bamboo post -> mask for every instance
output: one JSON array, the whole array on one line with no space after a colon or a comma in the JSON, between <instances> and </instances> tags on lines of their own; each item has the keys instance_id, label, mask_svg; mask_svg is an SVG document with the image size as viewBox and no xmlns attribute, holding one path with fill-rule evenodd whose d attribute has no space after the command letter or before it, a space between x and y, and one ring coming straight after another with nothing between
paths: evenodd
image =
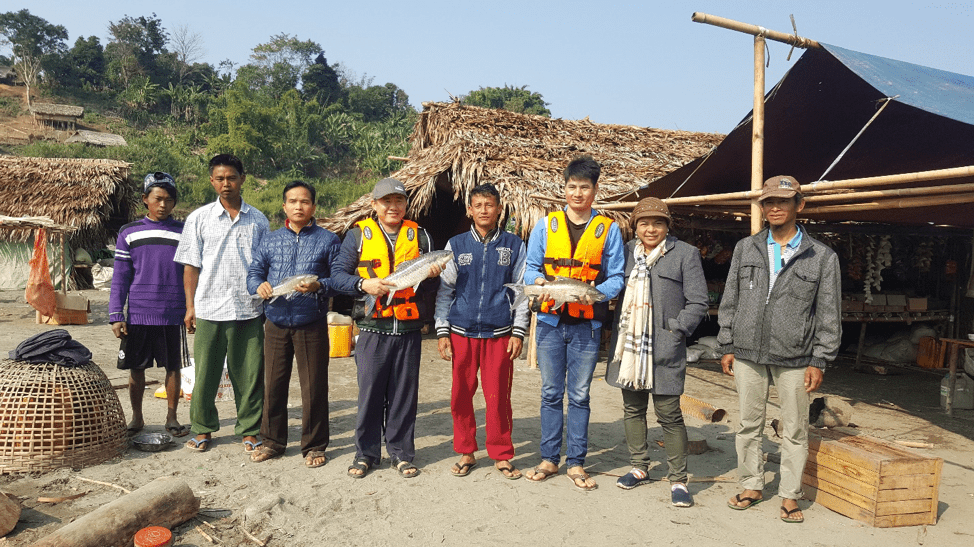
<instances>
[{"instance_id":1,"label":"bamboo post","mask_svg":"<svg viewBox=\"0 0 974 547\"><path fill-rule=\"evenodd\" d=\"M765 51L766 43L764 37L760 35L754 35L754 85L752 125L752 147L751 188L752 192L760 192L763 184L764 136ZM751 235L756 234L763 228L763 220L759 204L755 196L750 206L751 218Z\"/></svg>"},{"instance_id":2,"label":"bamboo post","mask_svg":"<svg viewBox=\"0 0 974 547\"><path fill-rule=\"evenodd\" d=\"M66 261L66 240L64 232L60 232L60 239L61 255L60 259L62 280L62 293L66 295L67 293Z\"/></svg>"},{"instance_id":3,"label":"bamboo post","mask_svg":"<svg viewBox=\"0 0 974 547\"><path fill-rule=\"evenodd\" d=\"M527 359L529 368L534 369L538 369L536 329L538 320L536 312L531 312L530 328L528 334L528 346L526 358Z\"/></svg>"},{"instance_id":4,"label":"bamboo post","mask_svg":"<svg viewBox=\"0 0 974 547\"><path fill-rule=\"evenodd\" d=\"M806 207L803 211L803 215L824 214L831 214L849 211L863 211L883 209L905 209L921 207L930 207L944 205L953 205L969 203L974 203L974 194L968 193L962 193L942 196L931 196L901 199L891 199L875 201L822 206L818 207Z\"/></svg>"}]
</instances>

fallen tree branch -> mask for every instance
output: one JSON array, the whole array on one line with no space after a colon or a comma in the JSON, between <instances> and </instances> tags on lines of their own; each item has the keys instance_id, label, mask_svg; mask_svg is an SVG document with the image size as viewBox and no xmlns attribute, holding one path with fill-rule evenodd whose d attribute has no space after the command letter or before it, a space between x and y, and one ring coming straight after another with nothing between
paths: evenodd
<instances>
[{"instance_id":1,"label":"fallen tree branch","mask_svg":"<svg viewBox=\"0 0 974 547\"><path fill-rule=\"evenodd\" d=\"M131 493L131 491L123 487L114 484L76 476L75 479L91 483L115 488L120 490L127 494Z\"/></svg>"}]
</instances>

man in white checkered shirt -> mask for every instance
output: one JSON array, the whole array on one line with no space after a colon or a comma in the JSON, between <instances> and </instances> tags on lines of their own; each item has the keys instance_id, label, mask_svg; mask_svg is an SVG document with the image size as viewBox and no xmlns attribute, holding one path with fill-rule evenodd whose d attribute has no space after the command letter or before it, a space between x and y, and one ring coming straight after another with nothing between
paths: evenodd
<instances>
[{"instance_id":1,"label":"man in white checkered shirt","mask_svg":"<svg viewBox=\"0 0 974 547\"><path fill-rule=\"evenodd\" d=\"M234 391L237 416L235 434L243 437L245 451L250 452L262 444L257 438L261 422L263 398L263 350L262 301L251 297L246 288L246 276L252 257L252 249L269 229L268 220L259 210L243 202L240 194L245 175L241 160L232 155L219 154L209 162L210 180L220 199L192 212L186 220L174 260L184 265L184 282L187 311L185 321L188 332L194 333L195 381L190 409L193 437L186 444L187 448L201 452L209 449L212 433L220 428L215 401L225 362Z\"/></svg>"}]
</instances>

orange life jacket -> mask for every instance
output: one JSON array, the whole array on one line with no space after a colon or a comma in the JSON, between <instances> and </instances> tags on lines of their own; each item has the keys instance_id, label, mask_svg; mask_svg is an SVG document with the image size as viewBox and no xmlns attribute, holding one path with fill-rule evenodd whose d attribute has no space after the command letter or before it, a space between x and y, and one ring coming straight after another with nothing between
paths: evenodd
<instances>
[{"instance_id":1,"label":"orange life jacket","mask_svg":"<svg viewBox=\"0 0 974 547\"><path fill-rule=\"evenodd\" d=\"M605 216L597 215L592 218L576 245L574 255L572 251L571 240L565 211L559 210L549 214L547 218L547 243L544 261L545 273L550 276L569 277L589 283L596 279L602 268L602 252L609 228L613 221ZM568 303L567 313L574 318L592 319L594 315L593 306L576 303ZM553 308L553 300L541 304L541 312L558 313Z\"/></svg>"},{"instance_id":2,"label":"orange life jacket","mask_svg":"<svg viewBox=\"0 0 974 547\"><path fill-rule=\"evenodd\" d=\"M386 237L378 223L371 217L355 224L361 229L362 235L358 268L358 275L363 278L383 278L395 272L395 266L420 255L418 226L415 222L403 220L395 245L394 252L390 252ZM415 293L412 286L395 292L392 302L389 306L384 305L388 296L378 297L373 317L378 318L394 317L399 320L418 320L420 316Z\"/></svg>"}]
</instances>

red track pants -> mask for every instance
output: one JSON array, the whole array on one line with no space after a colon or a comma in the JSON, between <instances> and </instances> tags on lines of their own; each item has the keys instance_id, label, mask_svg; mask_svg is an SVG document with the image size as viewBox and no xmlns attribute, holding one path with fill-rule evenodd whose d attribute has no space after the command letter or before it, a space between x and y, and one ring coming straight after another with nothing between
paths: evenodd
<instances>
[{"instance_id":1,"label":"red track pants","mask_svg":"<svg viewBox=\"0 0 974 547\"><path fill-rule=\"evenodd\" d=\"M513 363L507 351L510 336L495 338L470 338L450 333L453 355L453 380L451 398L451 409L454 427L454 450L458 453L475 453L478 449L476 431L477 427L474 413L473 398L478 386L477 372L479 368L486 406L486 447L490 458L494 460L509 460L515 456L511 436L513 422L511 400L511 391L513 372Z\"/></svg>"}]
</instances>

